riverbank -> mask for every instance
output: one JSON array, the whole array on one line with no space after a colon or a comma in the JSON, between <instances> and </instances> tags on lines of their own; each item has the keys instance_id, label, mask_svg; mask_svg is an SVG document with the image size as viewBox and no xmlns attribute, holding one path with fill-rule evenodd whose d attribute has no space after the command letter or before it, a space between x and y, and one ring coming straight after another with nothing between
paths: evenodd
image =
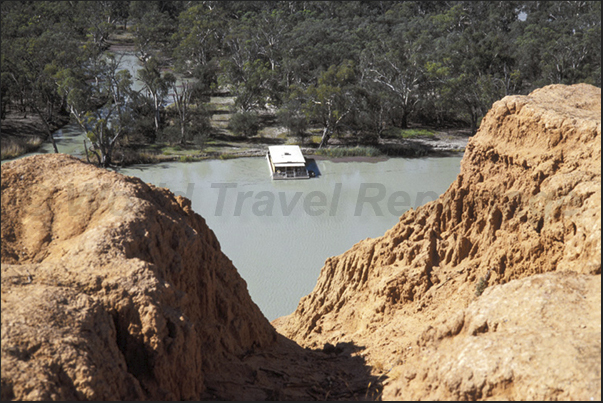
<instances>
[{"instance_id":1,"label":"riverbank","mask_svg":"<svg viewBox=\"0 0 603 403\"><path fill-rule=\"evenodd\" d=\"M261 123L257 134L252 136L235 135L229 125L235 110L235 98L226 93L212 95L204 106L209 113L209 129L201 135L189 137L185 143L181 144L167 133L180 132L176 122L166 113L164 117L164 127L157 136L156 142L152 144L136 142L128 138L121 139L112 156L113 163L117 166L171 162L190 162L208 159L223 159L265 156L269 145L300 145L304 155L343 161L356 161L360 158L375 161L393 157L413 157L458 155L464 151L471 134L469 129L445 129L414 125L407 129L389 128L379 136L343 132L331 138L328 147L319 150L322 128L317 126L309 127L303 139L289 135L286 128L278 124L275 110L257 112ZM29 153L40 152L53 152L45 143L50 143L44 123L37 115L13 110L1 121L2 160L13 159ZM69 115L60 115L50 124L53 133L60 129L69 131L71 148L66 150L62 144L64 133L55 137L59 151L85 159L84 135L77 135L81 130L69 120ZM133 54L132 46L122 41L111 45L110 51ZM131 56L125 66L135 76L137 59ZM74 143L82 146L74 153Z\"/></svg>"},{"instance_id":2,"label":"riverbank","mask_svg":"<svg viewBox=\"0 0 603 403\"><path fill-rule=\"evenodd\" d=\"M268 147L272 145L299 145L304 155L313 157L318 160L327 159L341 162L360 161L382 161L391 157L402 157L453 156L462 154L471 135L468 129L435 130L422 128L430 134L408 137L382 138L370 144L359 144L355 138L334 138L328 148L318 149L318 141L309 141L303 145L283 135L284 128L274 127L266 127L265 132L252 137L235 136L223 128L216 132L202 145L188 143L183 145L162 143L137 147L127 147L117 151L114 160L118 165L125 166L142 163L181 162L191 162L209 159L225 159L251 157L262 157L266 155Z\"/></svg>"},{"instance_id":3,"label":"riverbank","mask_svg":"<svg viewBox=\"0 0 603 403\"><path fill-rule=\"evenodd\" d=\"M49 141L44 124L39 116L15 111L9 111L1 122L0 138L1 146L1 160L12 159L28 153L37 151L45 141ZM69 116L58 116L56 120L49 123L53 132L69 123Z\"/></svg>"},{"instance_id":4,"label":"riverbank","mask_svg":"<svg viewBox=\"0 0 603 403\"><path fill-rule=\"evenodd\" d=\"M210 159L225 159L247 157L260 157L266 154L268 146L279 144L300 144L283 135L284 129L275 126L267 127L264 132L252 137L234 136L226 128L218 127L212 119L212 127L216 130L202 145L193 143L179 144L162 143L124 146L116 150L113 160L115 164L122 166L145 163L178 162L189 162ZM429 135L418 135L408 138L401 137L383 138L370 144L359 144L354 139L334 138L328 148L318 149L317 143L309 141L305 144L300 145L304 154L319 159L329 159L339 161L357 161L361 160L374 161L395 157L446 156L463 153L470 135L469 130L458 129L438 131L430 128ZM2 160L16 158L27 153L36 152L46 141L50 141L44 134L45 130L42 122L37 116L29 115L25 117L12 112L2 122ZM67 116L52 124L53 129L57 130L70 122ZM57 145L61 153L60 140Z\"/></svg>"}]
</instances>

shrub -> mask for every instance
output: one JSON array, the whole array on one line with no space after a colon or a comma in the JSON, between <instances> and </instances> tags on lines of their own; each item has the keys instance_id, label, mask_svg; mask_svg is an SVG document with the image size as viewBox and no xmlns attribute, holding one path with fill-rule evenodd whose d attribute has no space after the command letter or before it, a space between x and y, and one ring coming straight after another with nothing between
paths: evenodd
<instances>
[{"instance_id":1,"label":"shrub","mask_svg":"<svg viewBox=\"0 0 603 403\"><path fill-rule=\"evenodd\" d=\"M355 147L341 147L321 149L316 150L316 154L335 158L342 157L355 157L359 156L372 157L376 157L382 155L378 148L367 146L369 147L363 147L357 146Z\"/></svg>"},{"instance_id":2,"label":"shrub","mask_svg":"<svg viewBox=\"0 0 603 403\"><path fill-rule=\"evenodd\" d=\"M277 114L277 118L279 123L286 128L291 136L295 136L303 145L305 140L308 135L306 131L308 126L308 123L305 117L301 114L291 110L287 109L281 109Z\"/></svg>"},{"instance_id":3,"label":"shrub","mask_svg":"<svg viewBox=\"0 0 603 403\"><path fill-rule=\"evenodd\" d=\"M491 268L484 277L480 277L476 285L476 289L475 293L478 298L484 291L488 284L488 281L490 277L491 272Z\"/></svg>"},{"instance_id":4,"label":"shrub","mask_svg":"<svg viewBox=\"0 0 603 403\"><path fill-rule=\"evenodd\" d=\"M12 138L2 139L1 151L1 160L15 158L24 154L30 152L37 150L41 145L43 143L43 139L39 137L30 137L26 139L16 138Z\"/></svg>"},{"instance_id":5,"label":"shrub","mask_svg":"<svg viewBox=\"0 0 603 403\"><path fill-rule=\"evenodd\" d=\"M250 136L254 136L258 133L259 127L259 121L257 113L253 112L240 112L232 115L229 123L228 128L236 135Z\"/></svg>"}]
</instances>

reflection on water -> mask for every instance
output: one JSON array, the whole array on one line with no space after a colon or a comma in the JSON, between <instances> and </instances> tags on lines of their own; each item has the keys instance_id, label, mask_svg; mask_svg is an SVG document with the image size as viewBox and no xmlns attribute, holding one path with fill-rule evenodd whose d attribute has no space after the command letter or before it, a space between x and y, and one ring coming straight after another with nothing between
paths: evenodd
<instances>
[{"instance_id":1,"label":"reflection on water","mask_svg":"<svg viewBox=\"0 0 603 403\"><path fill-rule=\"evenodd\" d=\"M392 159L376 163L360 162L335 163L323 159L315 162L321 173L321 177L307 180L271 181L265 158L247 158L223 161L215 160L187 163L166 163L155 166L135 167L119 170L124 174L139 177L146 182L168 188L173 192L191 199L193 209L206 219L208 226L215 232L225 254L231 259L241 275L247 282L251 296L269 320L294 312L301 297L311 292L326 258L340 254L349 249L357 242L368 237L378 237L395 225L403 212L435 199L449 187L459 173L461 156L448 158Z\"/></svg>"}]
</instances>

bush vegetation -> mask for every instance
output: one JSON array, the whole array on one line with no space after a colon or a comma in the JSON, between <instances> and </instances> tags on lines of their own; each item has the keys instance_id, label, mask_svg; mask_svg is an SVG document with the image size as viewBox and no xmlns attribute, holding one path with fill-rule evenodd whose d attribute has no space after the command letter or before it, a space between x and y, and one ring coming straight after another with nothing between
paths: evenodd
<instances>
[{"instance_id":1,"label":"bush vegetation","mask_svg":"<svg viewBox=\"0 0 603 403\"><path fill-rule=\"evenodd\" d=\"M256 112L239 112L232 115L229 122L228 127L235 135L242 136L250 137L254 136L258 133L259 127L259 121L258 116Z\"/></svg>"},{"instance_id":2,"label":"bush vegetation","mask_svg":"<svg viewBox=\"0 0 603 403\"><path fill-rule=\"evenodd\" d=\"M601 86L601 2L555 1L437 1L382 1L378 2L296 1L186 1L119 1L97 2L1 2L1 118L12 112L35 114L48 123L69 112L87 134L100 164L111 164L111 152L122 145L162 141L203 144L209 134L208 113L200 106L220 91L234 98L235 110L230 123L232 132L241 136L256 136L260 125L257 112L278 111L279 122L303 144L312 135L312 142L327 147L331 137L344 133L367 145L384 136L407 137L430 135L406 130L414 123L431 127L465 126L475 132L480 120L495 100L511 94L526 94L547 84L571 84L581 82ZM128 38L142 64L135 78L119 69L119 58L108 50L113 38ZM132 85L137 77L143 89L135 91ZM184 79L177 83L175 73Z\"/></svg>"},{"instance_id":3,"label":"bush vegetation","mask_svg":"<svg viewBox=\"0 0 603 403\"><path fill-rule=\"evenodd\" d=\"M368 157L377 157L382 155L381 151L374 147L357 146L353 147L336 147L324 148L316 150L315 154L317 155L326 156L334 158L345 157L357 157L361 156Z\"/></svg>"}]
</instances>

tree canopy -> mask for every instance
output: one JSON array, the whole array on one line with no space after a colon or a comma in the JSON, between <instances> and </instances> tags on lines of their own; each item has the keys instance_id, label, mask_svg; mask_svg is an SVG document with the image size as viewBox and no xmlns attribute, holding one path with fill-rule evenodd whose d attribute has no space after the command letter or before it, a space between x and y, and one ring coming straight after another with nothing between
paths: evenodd
<instances>
[{"instance_id":1,"label":"tree canopy","mask_svg":"<svg viewBox=\"0 0 603 403\"><path fill-rule=\"evenodd\" d=\"M525 94L546 84L583 82L601 86L601 2L580 1L432 1L155 1L49 2L9 1L1 3L1 76L3 117L8 108L37 113L49 121L53 115L69 110L68 95L60 91L59 78L66 75L85 84L107 85L107 74L102 57L112 33L125 29L133 35L136 52L144 64L141 77L153 106L155 130L159 130L159 97L164 97L173 80L159 72L166 68L198 82L197 89L208 93L220 87L235 96L239 114L268 107L283 110L282 117L298 128L316 124L323 128L323 145L340 130L379 135L387 125L404 128L411 122L434 125L461 124L475 128L494 100L510 94Z\"/></svg>"}]
</instances>

